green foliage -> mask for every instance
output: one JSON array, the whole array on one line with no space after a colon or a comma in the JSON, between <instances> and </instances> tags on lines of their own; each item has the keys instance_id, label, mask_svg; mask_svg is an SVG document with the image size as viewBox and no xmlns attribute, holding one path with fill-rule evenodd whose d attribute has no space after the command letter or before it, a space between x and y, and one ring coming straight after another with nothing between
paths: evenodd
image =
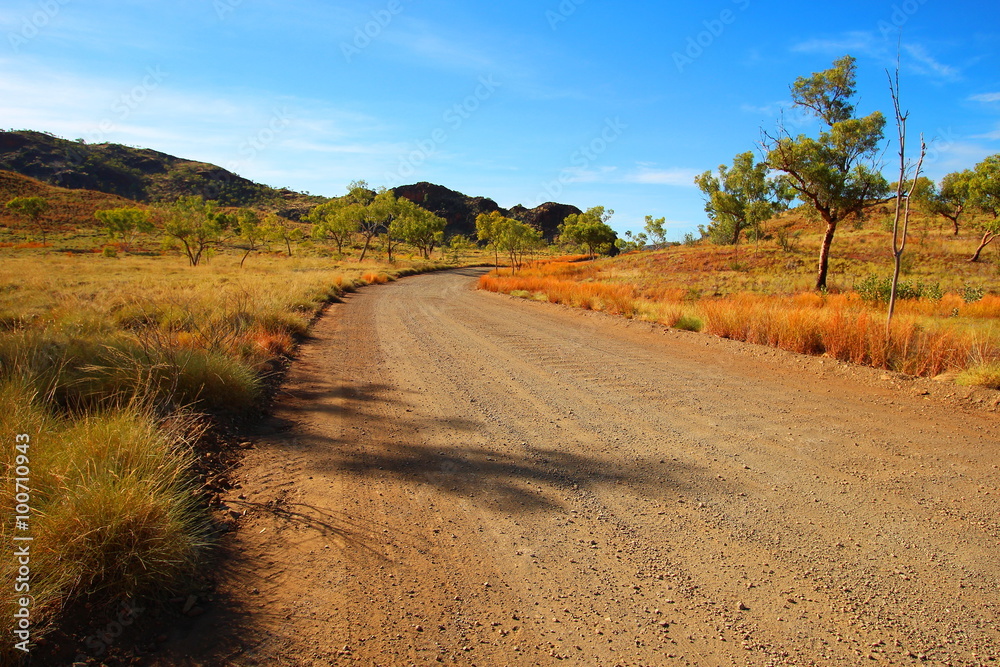
<instances>
[{"instance_id":1,"label":"green foliage","mask_svg":"<svg viewBox=\"0 0 1000 667\"><path fill-rule=\"evenodd\" d=\"M544 247L545 243L541 231L530 225L517 220L505 217L497 211L478 215L476 223L479 240L486 240L493 247L495 254L495 263L498 264L498 256L501 251L508 256L513 273L520 267L526 254Z\"/></svg>"},{"instance_id":2,"label":"green foliage","mask_svg":"<svg viewBox=\"0 0 1000 667\"><path fill-rule=\"evenodd\" d=\"M956 235L959 231L959 218L969 205L970 195L969 186L973 173L970 169L959 172L953 172L944 176L939 187L927 177L918 177L912 197L913 202L920 211L932 216L941 216L951 221ZM904 191L910 187L911 182L904 182ZM890 186L895 189L896 184Z\"/></svg>"},{"instance_id":3,"label":"green foliage","mask_svg":"<svg viewBox=\"0 0 1000 667\"><path fill-rule=\"evenodd\" d=\"M885 123L883 113L876 111L862 118L854 118L854 107L850 100L855 94L855 59L849 55L834 62L832 68L795 81L790 91L795 105L809 110L829 127L815 139L803 135L793 138L789 135L767 138L767 167L783 172L782 181L804 202L809 204L824 221L827 227L820 253L816 289L825 288L829 262L829 251L838 223L851 215L861 216L872 201L888 194L888 184L873 163L880 151Z\"/></svg>"},{"instance_id":4,"label":"green foliage","mask_svg":"<svg viewBox=\"0 0 1000 667\"><path fill-rule=\"evenodd\" d=\"M714 243L722 245L737 245L743 232L755 231L759 236L761 224L786 208L788 198L782 190L778 181L768 178L768 166L763 163L755 163L753 153L748 151L735 156L732 168L720 164L717 177L709 170L695 178L695 183L706 197L705 211L712 222L707 229L707 235Z\"/></svg>"},{"instance_id":5,"label":"green foliage","mask_svg":"<svg viewBox=\"0 0 1000 667\"><path fill-rule=\"evenodd\" d=\"M889 303L892 287L892 276L880 277L871 273L855 286L855 290L864 300L873 303ZM939 301L944 295L939 283L930 283L926 284L922 282L913 283L900 280L897 285L897 300L925 298L934 301Z\"/></svg>"},{"instance_id":6,"label":"green foliage","mask_svg":"<svg viewBox=\"0 0 1000 667\"><path fill-rule=\"evenodd\" d=\"M569 215L559 226L560 240L565 243L575 244L585 247L592 259L597 253L609 254L617 239L617 235L607 222L613 214L614 210L606 210L602 205L590 209L583 213Z\"/></svg>"},{"instance_id":7,"label":"green foliage","mask_svg":"<svg viewBox=\"0 0 1000 667\"><path fill-rule=\"evenodd\" d=\"M673 325L673 328L687 331L698 332L702 330L704 326L703 320L695 316L687 314L683 314Z\"/></svg>"},{"instance_id":8,"label":"green foliage","mask_svg":"<svg viewBox=\"0 0 1000 667\"><path fill-rule=\"evenodd\" d=\"M268 230L261 222L259 214L254 210L247 208L240 208L233 217L233 225L238 238L244 242L245 251L240 262L241 268L248 256L259 249L268 236Z\"/></svg>"},{"instance_id":9,"label":"green foliage","mask_svg":"<svg viewBox=\"0 0 1000 667\"><path fill-rule=\"evenodd\" d=\"M636 251L644 249L647 243L648 239L647 235L643 232L634 235L631 230L625 231L625 238L618 238L615 243L620 252L627 252Z\"/></svg>"},{"instance_id":10,"label":"green foliage","mask_svg":"<svg viewBox=\"0 0 1000 667\"><path fill-rule=\"evenodd\" d=\"M644 232L651 243L655 245L663 245L666 241L665 218L662 217L655 219L650 215L646 215L645 218Z\"/></svg>"},{"instance_id":11,"label":"green foliage","mask_svg":"<svg viewBox=\"0 0 1000 667\"><path fill-rule=\"evenodd\" d=\"M475 246L474 242L465 236L460 234L456 234L449 240L448 247L451 261L456 264L461 262L463 256L472 250Z\"/></svg>"},{"instance_id":12,"label":"green foliage","mask_svg":"<svg viewBox=\"0 0 1000 667\"><path fill-rule=\"evenodd\" d=\"M164 231L168 238L180 242L191 266L197 266L208 248L219 241L228 223L227 219L220 215L215 201L206 201L200 196L182 197L164 210L166 219Z\"/></svg>"},{"instance_id":13,"label":"green foliage","mask_svg":"<svg viewBox=\"0 0 1000 667\"><path fill-rule=\"evenodd\" d=\"M434 247L442 236L446 225L446 220L405 198L393 199L395 208L394 217L389 229L391 234L418 249L424 258L429 259Z\"/></svg>"},{"instance_id":14,"label":"green foliage","mask_svg":"<svg viewBox=\"0 0 1000 667\"><path fill-rule=\"evenodd\" d=\"M1000 389L1000 362L990 362L967 369L959 374L956 380L956 384L967 386L976 386L993 389Z\"/></svg>"},{"instance_id":15,"label":"green foliage","mask_svg":"<svg viewBox=\"0 0 1000 667\"><path fill-rule=\"evenodd\" d=\"M294 226L290 221L273 213L269 213L265 218L263 225L263 234L265 239L283 243L286 248L286 253L288 257L292 257L292 244L303 239L304 235L303 231L299 228Z\"/></svg>"},{"instance_id":16,"label":"green foliage","mask_svg":"<svg viewBox=\"0 0 1000 667\"><path fill-rule=\"evenodd\" d=\"M135 207L122 207L113 209L96 211L94 215L96 219L102 222L109 237L118 239L126 246L130 246L138 233L150 233L154 227L148 210Z\"/></svg>"},{"instance_id":17,"label":"green foliage","mask_svg":"<svg viewBox=\"0 0 1000 667\"><path fill-rule=\"evenodd\" d=\"M16 197L7 202L6 208L13 213L25 219L40 232L42 239L42 243L46 243L47 227L44 216L49 208L49 203L44 198L36 196L25 197Z\"/></svg>"},{"instance_id":18,"label":"green foliage","mask_svg":"<svg viewBox=\"0 0 1000 667\"><path fill-rule=\"evenodd\" d=\"M347 197L329 201L315 207L305 216L304 221L313 224L312 237L317 240L332 240L337 247L338 254L342 254L344 246L360 228L363 212L363 205L354 201L347 201Z\"/></svg>"},{"instance_id":19,"label":"green foliage","mask_svg":"<svg viewBox=\"0 0 1000 667\"><path fill-rule=\"evenodd\" d=\"M973 173L969 180L969 204L978 211L991 217L980 220L979 227L983 234L979 245L974 254L969 261L975 262L979 260L982 250L1000 235L1000 154L996 154L986 158L975 166Z\"/></svg>"},{"instance_id":20,"label":"green foliage","mask_svg":"<svg viewBox=\"0 0 1000 667\"><path fill-rule=\"evenodd\" d=\"M970 204L977 210L994 218L1000 217L1000 153L988 157L976 165L968 184Z\"/></svg>"},{"instance_id":21,"label":"green foliage","mask_svg":"<svg viewBox=\"0 0 1000 667\"><path fill-rule=\"evenodd\" d=\"M973 303L979 301L984 297L986 292L984 287L976 285L967 284L962 287L962 298L965 303Z\"/></svg>"}]
</instances>

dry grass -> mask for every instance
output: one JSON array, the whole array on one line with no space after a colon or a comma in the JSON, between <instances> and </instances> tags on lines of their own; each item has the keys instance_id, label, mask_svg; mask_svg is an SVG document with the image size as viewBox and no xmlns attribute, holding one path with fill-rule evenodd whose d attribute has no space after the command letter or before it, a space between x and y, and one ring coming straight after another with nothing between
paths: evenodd
<instances>
[{"instance_id":1,"label":"dry grass","mask_svg":"<svg viewBox=\"0 0 1000 667\"><path fill-rule=\"evenodd\" d=\"M332 262L324 259L260 256L240 270L238 255L220 255L204 266L190 268L170 257L105 258L94 254L68 256L29 251L6 256L0 270L0 425L4 442L13 443L15 433L31 434L33 638L42 637L72 602L83 599L99 603L152 590L165 591L188 578L206 542L205 516L193 499L191 436L198 433L196 411L238 413L259 405L262 379L276 367L274 360L289 353L330 299L365 284L380 283L437 266L432 263ZM0 563L0 586L13 590L14 559ZM8 636L13 612L9 595L0 606ZM0 454L5 471L10 472L15 451L9 445ZM14 496L6 492L0 500L0 509L10 518ZM0 540L10 545L11 521L3 521ZM0 651L0 663L11 649L10 641Z\"/></svg>"},{"instance_id":2,"label":"dry grass","mask_svg":"<svg viewBox=\"0 0 1000 667\"><path fill-rule=\"evenodd\" d=\"M734 264L734 248L703 245L672 247L662 251L640 252L586 263L555 261L537 263L514 276L496 272L480 279L480 288L658 322L671 327L706 332L722 337L777 347L798 353L824 355L850 362L922 376L933 376L945 371L981 367L988 370L964 376L966 381L991 386L989 370L1000 358L1000 295L991 294L967 304L961 294L969 286L981 289L995 283L997 267L988 263L972 264L965 261L975 241L970 236L955 238L940 230L931 230L912 241L916 249L907 278L955 290L938 299L912 299L899 302L891 331L886 337L884 306L864 302L851 288L865 276L889 268L884 231L868 228L842 233L831 266L831 292L822 295L811 290L816 234L798 236L799 249L787 253L772 241L739 249L738 264ZM808 230L808 222L791 214L777 222L800 232Z\"/></svg>"}]
</instances>

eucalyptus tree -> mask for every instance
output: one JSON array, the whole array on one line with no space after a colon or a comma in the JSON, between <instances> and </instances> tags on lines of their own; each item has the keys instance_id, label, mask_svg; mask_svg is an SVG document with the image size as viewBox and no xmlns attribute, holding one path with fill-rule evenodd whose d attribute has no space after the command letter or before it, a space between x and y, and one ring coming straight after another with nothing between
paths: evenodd
<instances>
[{"instance_id":1,"label":"eucalyptus tree","mask_svg":"<svg viewBox=\"0 0 1000 667\"><path fill-rule=\"evenodd\" d=\"M800 200L810 205L826 226L820 250L816 282L816 289L826 289L831 245L839 223L850 216L861 216L871 204L887 195L889 188L876 163L883 140L886 120L881 112L875 111L865 117L857 117L853 101L856 91L856 60L849 55L835 61L832 68L796 79L790 89L794 105L812 113L826 127L814 138L803 135L792 137L781 127L776 137L764 133L764 147L767 151L766 163L768 167L782 173L781 178Z\"/></svg>"},{"instance_id":2,"label":"eucalyptus tree","mask_svg":"<svg viewBox=\"0 0 1000 667\"><path fill-rule=\"evenodd\" d=\"M580 245L586 248L592 260L598 252L607 253L615 246L617 235L607 222L615 212L602 206L595 206L582 213L569 215L559 226L560 241Z\"/></svg>"},{"instance_id":3,"label":"eucalyptus tree","mask_svg":"<svg viewBox=\"0 0 1000 667\"><path fill-rule=\"evenodd\" d=\"M717 176L708 170L695 178L695 183L706 197L705 210L711 222L707 229L707 234L715 244L733 245L735 251L742 235L750 230L756 230L759 238L761 225L787 206L788 196L784 194L780 182L769 177L767 163L756 163L752 152L748 151L735 156L731 168L724 165L719 166Z\"/></svg>"},{"instance_id":4,"label":"eucalyptus tree","mask_svg":"<svg viewBox=\"0 0 1000 667\"><path fill-rule=\"evenodd\" d=\"M1000 235L1000 154L993 154L976 165L969 181L969 198L971 206L981 213L990 216L979 223L980 230L984 232L976 251L969 261L974 262L978 261L982 250Z\"/></svg>"}]
</instances>

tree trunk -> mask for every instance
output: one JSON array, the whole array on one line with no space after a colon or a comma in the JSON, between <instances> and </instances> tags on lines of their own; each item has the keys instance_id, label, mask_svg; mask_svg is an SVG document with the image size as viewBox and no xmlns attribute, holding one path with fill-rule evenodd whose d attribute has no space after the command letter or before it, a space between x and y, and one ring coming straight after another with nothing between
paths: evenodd
<instances>
[{"instance_id":1,"label":"tree trunk","mask_svg":"<svg viewBox=\"0 0 1000 667\"><path fill-rule=\"evenodd\" d=\"M979 246L972 257L967 261L972 262L979 262L981 251L996 238L997 234L987 231L982 238Z\"/></svg>"},{"instance_id":2,"label":"tree trunk","mask_svg":"<svg viewBox=\"0 0 1000 667\"><path fill-rule=\"evenodd\" d=\"M361 255L359 259L359 263L363 262L366 254L369 248L372 236L368 235L365 239L365 244L362 251Z\"/></svg>"},{"instance_id":3,"label":"tree trunk","mask_svg":"<svg viewBox=\"0 0 1000 667\"><path fill-rule=\"evenodd\" d=\"M827 286L827 279L830 250L835 233L838 221L835 219L827 220L827 228L821 247L816 286L816 290L825 290Z\"/></svg>"}]
</instances>

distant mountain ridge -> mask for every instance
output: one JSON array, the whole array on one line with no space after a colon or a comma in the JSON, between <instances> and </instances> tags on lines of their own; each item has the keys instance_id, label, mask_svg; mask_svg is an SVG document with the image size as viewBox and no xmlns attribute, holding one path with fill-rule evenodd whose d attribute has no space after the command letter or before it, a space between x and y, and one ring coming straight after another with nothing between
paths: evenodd
<instances>
[{"instance_id":1,"label":"distant mountain ridge","mask_svg":"<svg viewBox=\"0 0 1000 667\"><path fill-rule=\"evenodd\" d=\"M498 211L503 215L531 224L541 230L546 239L552 241L558 232L558 226L568 215L581 213L580 209L572 205L547 202L531 209L518 205L510 209L503 209L492 199L479 196L471 197L445 187L426 182L396 187L392 190L397 197L404 197L446 219L448 223L447 234L458 233L473 237L477 236L475 222L478 214Z\"/></svg>"},{"instance_id":2,"label":"distant mountain ridge","mask_svg":"<svg viewBox=\"0 0 1000 667\"><path fill-rule=\"evenodd\" d=\"M29 130L0 131L0 169L27 176L53 186L104 193L143 203L170 202L181 196L197 195L216 200L223 206L246 206L271 210L286 218L299 221L313 207L329 199L259 184L215 165L184 159L153 150L108 143L92 144L64 139L47 133ZM556 236L558 226L568 215L581 213L580 209L572 205L547 202L531 210L519 205L507 210L488 197L470 196L433 183L422 182L393 188L394 195L408 199L447 219L446 235L462 234L475 238L475 221L478 214L500 211L503 215L536 225L550 241Z\"/></svg>"},{"instance_id":3,"label":"distant mountain ridge","mask_svg":"<svg viewBox=\"0 0 1000 667\"><path fill-rule=\"evenodd\" d=\"M25 130L0 132L0 169L18 173L55 186L98 191L145 203L177 200L180 196L197 195L216 200L223 206L250 206L271 209L288 218L297 219L311 208L327 199L256 183L215 165L180 158L150 149L135 148L112 143L90 144L63 139L43 132Z\"/></svg>"}]
</instances>

